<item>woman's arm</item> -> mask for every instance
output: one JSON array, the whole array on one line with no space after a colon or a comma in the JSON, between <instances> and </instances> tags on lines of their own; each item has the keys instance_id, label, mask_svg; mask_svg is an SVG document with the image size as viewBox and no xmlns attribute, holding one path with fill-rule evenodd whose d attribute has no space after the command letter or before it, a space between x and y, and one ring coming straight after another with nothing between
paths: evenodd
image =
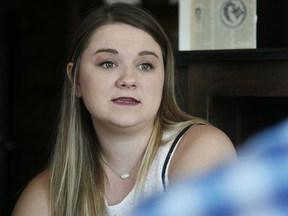
<instances>
[{"instance_id":1,"label":"woman's arm","mask_svg":"<svg viewBox=\"0 0 288 216\"><path fill-rule=\"evenodd\" d=\"M200 175L205 173L228 160L232 160L237 158L236 152L234 147L232 143L228 137L220 130L212 126L203 125L199 125L190 128L184 135L175 152L170 164L169 171L169 181L171 182L189 177L194 176Z\"/></svg>"},{"instance_id":2,"label":"woman's arm","mask_svg":"<svg viewBox=\"0 0 288 216\"><path fill-rule=\"evenodd\" d=\"M12 213L12 216L47 216L51 215L50 213L49 192L49 174L47 170L42 173L34 178L28 185L24 190L17 202Z\"/></svg>"}]
</instances>

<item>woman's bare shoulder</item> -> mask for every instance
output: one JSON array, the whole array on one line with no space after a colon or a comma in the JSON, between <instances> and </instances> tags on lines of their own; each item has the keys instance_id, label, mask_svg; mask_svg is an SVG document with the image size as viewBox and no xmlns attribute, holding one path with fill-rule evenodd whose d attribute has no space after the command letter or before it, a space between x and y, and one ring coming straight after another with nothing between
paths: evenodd
<instances>
[{"instance_id":1,"label":"woman's bare shoulder","mask_svg":"<svg viewBox=\"0 0 288 216\"><path fill-rule=\"evenodd\" d=\"M169 171L169 177L171 181L191 176L196 176L204 173L224 163L228 160L232 160L237 158L235 149L231 141L226 134L217 128L212 126L206 125L199 125L190 128L184 135L176 150L174 155L172 159Z\"/></svg>"},{"instance_id":2,"label":"woman's bare shoulder","mask_svg":"<svg viewBox=\"0 0 288 216\"><path fill-rule=\"evenodd\" d=\"M39 216L39 215L43 216L50 215L49 189L49 172L50 171L46 170L33 178L24 190L20 196L15 206L13 211L12 216Z\"/></svg>"}]
</instances>

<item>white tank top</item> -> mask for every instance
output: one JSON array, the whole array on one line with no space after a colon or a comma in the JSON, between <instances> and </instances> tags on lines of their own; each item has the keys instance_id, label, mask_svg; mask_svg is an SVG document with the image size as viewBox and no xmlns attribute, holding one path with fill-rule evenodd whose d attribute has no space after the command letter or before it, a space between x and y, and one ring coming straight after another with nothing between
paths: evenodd
<instances>
[{"instance_id":1,"label":"white tank top","mask_svg":"<svg viewBox=\"0 0 288 216\"><path fill-rule=\"evenodd\" d=\"M138 205L141 200L149 198L165 191L165 187L169 184L168 173L170 162L176 149L184 134L191 126L185 128L177 135L177 131L173 132L166 132L163 137L164 139L177 136L175 139L160 147L150 168L147 174L146 180L141 190L136 193L135 192L136 189L135 186L133 188L125 198L119 203L115 205L108 206L106 202L107 216L128 216L132 209Z\"/></svg>"}]
</instances>

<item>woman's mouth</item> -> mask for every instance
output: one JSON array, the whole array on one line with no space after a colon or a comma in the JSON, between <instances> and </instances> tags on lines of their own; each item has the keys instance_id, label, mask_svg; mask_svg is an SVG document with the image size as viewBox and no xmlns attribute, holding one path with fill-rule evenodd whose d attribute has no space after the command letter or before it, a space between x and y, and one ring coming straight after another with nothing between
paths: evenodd
<instances>
[{"instance_id":1,"label":"woman's mouth","mask_svg":"<svg viewBox=\"0 0 288 216\"><path fill-rule=\"evenodd\" d=\"M141 102L140 101L132 97L120 97L118 98L112 99L112 102L119 105L125 105L129 106L131 105L135 106L133 105L137 105Z\"/></svg>"}]
</instances>

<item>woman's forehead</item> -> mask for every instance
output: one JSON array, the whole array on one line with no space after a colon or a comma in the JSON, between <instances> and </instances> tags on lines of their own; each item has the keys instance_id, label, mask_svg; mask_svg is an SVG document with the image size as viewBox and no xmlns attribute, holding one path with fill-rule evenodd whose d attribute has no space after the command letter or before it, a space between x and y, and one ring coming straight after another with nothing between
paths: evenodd
<instances>
[{"instance_id":1,"label":"woman's forehead","mask_svg":"<svg viewBox=\"0 0 288 216\"><path fill-rule=\"evenodd\" d=\"M104 25L95 30L91 36L88 46L90 49L105 48L110 47L108 48L113 48L124 49L133 48L137 49L144 50L148 49L158 53L158 55L162 55L161 47L154 39L151 35L144 31L140 29L127 24L119 23L110 24Z\"/></svg>"}]
</instances>

